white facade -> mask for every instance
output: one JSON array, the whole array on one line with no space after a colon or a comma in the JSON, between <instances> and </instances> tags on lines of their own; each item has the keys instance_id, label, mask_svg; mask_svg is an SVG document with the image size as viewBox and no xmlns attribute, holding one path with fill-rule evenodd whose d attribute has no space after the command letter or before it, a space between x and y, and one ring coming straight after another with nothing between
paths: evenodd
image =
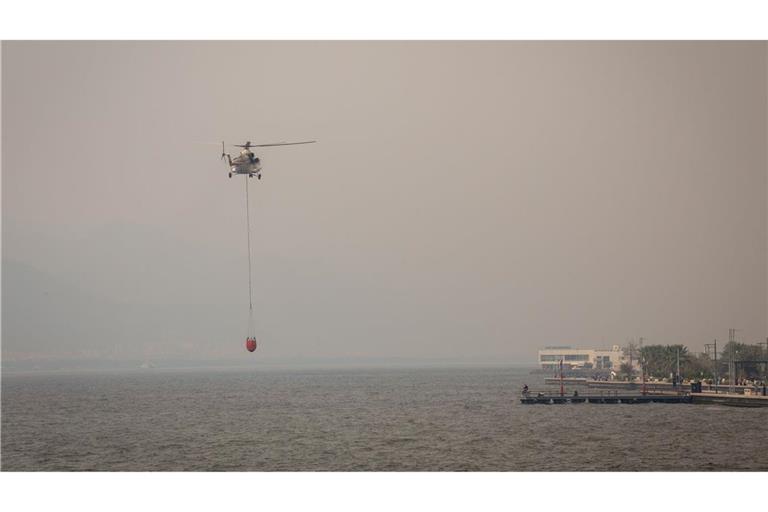
<instances>
[{"instance_id":1,"label":"white facade","mask_svg":"<svg viewBox=\"0 0 768 512\"><path fill-rule=\"evenodd\" d=\"M617 371L622 363L626 361L623 351L618 345L614 345L611 350L582 349L567 347L548 347L538 351L538 361L542 369L555 370L559 368L560 362L562 360L564 369L588 368L597 369L614 369Z\"/></svg>"}]
</instances>

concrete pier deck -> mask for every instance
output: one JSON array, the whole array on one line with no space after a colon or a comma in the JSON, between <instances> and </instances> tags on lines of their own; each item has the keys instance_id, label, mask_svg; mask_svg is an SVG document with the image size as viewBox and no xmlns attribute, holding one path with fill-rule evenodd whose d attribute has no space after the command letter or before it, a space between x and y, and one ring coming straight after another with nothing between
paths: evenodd
<instances>
[{"instance_id":1,"label":"concrete pier deck","mask_svg":"<svg viewBox=\"0 0 768 512\"><path fill-rule=\"evenodd\" d=\"M670 403L711 404L739 407L768 407L768 396L762 396L720 393L689 393L683 394L669 393L639 394L628 394L608 393L577 395L565 395L561 396L557 393L527 394L520 398L521 404L565 404L588 403L611 404Z\"/></svg>"},{"instance_id":2,"label":"concrete pier deck","mask_svg":"<svg viewBox=\"0 0 768 512\"><path fill-rule=\"evenodd\" d=\"M559 394L531 394L520 398L521 403L526 404L552 404L587 403L614 404L668 403L691 403L691 396L687 394L648 394L644 395L640 394L625 394L621 395L612 393L604 394L582 395L573 396L569 395L560 396Z\"/></svg>"},{"instance_id":3,"label":"concrete pier deck","mask_svg":"<svg viewBox=\"0 0 768 512\"><path fill-rule=\"evenodd\" d=\"M691 393L692 404L714 404L738 407L768 407L768 396L735 394L727 393Z\"/></svg>"},{"instance_id":4,"label":"concrete pier deck","mask_svg":"<svg viewBox=\"0 0 768 512\"><path fill-rule=\"evenodd\" d=\"M567 386L581 386L592 389L609 390L615 390L641 391L643 384L637 381L630 382L617 380L611 381L601 381L583 378L571 378L563 378L562 383ZM680 388L683 391L690 391L690 384L683 384L676 387L670 382L649 382L645 383L646 393L654 393L677 392ZM702 391L706 393L708 392L729 393L731 386L727 384L714 385L702 384ZM736 393L741 394L754 390L755 386L734 385L733 389ZM545 378L545 384L550 385L560 385L560 378Z\"/></svg>"}]
</instances>

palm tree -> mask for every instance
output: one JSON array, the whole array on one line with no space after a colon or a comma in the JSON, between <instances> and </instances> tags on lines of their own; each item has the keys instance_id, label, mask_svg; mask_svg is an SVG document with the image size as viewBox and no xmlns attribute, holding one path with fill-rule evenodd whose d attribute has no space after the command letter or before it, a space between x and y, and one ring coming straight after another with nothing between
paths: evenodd
<instances>
[{"instance_id":1,"label":"palm tree","mask_svg":"<svg viewBox=\"0 0 768 512\"><path fill-rule=\"evenodd\" d=\"M632 365L627 362L621 364L620 368L620 372L619 372L621 376L626 378L626 380L631 380L634 372Z\"/></svg>"}]
</instances>

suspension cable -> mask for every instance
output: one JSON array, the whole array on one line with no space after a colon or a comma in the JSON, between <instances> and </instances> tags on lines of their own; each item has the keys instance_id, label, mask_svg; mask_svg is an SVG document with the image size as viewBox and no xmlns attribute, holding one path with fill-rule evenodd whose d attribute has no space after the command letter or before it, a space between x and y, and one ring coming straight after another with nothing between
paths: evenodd
<instances>
[{"instance_id":1,"label":"suspension cable","mask_svg":"<svg viewBox=\"0 0 768 512\"><path fill-rule=\"evenodd\" d=\"M252 292L252 277L251 252L250 229L249 199L249 181L247 175L245 179L246 197L246 207L247 229L248 253L248 267L249 289L249 323L248 336L253 335L253 315Z\"/></svg>"}]
</instances>

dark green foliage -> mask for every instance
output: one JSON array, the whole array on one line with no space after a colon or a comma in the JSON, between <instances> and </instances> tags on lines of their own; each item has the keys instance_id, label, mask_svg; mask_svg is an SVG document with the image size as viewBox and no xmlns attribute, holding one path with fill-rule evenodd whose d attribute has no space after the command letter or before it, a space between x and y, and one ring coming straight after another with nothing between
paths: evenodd
<instances>
[{"instance_id":1,"label":"dark green foliage","mask_svg":"<svg viewBox=\"0 0 768 512\"><path fill-rule=\"evenodd\" d=\"M681 360L681 373L684 378L691 379L712 379L714 376L714 361L706 354L695 354L689 356L684 365Z\"/></svg>"},{"instance_id":2,"label":"dark green foliage","mask_svg":"<svg viewBox=\"0 0 768 512\"><path fill-rule=\"evenodd\" d=\"M631 365L627 362L621 364L619 374L622 379L627 380L631 380L631 379L633 375L633 369Z\"/></svg>"},{"instance_id":3,"label":"dark green foliage","mask_svg":"<svg viewBox=\"0 0 768 512\"><path fill-rule=\"evenodd\" d=\"M650 345L642 347L641 352L641 357L644 361L646 375L659 378L669 377L671 373L676 373L678 350L680 359L681 373L684 365L687 364L690 358L687 347L680 344L674 345Z\"/></svg>"},{"instance_id":4,"label":"dark green foliage","mask_svg":"<svg viewBox=\"0 0 768 512\"><path fill-rule=\"evenodd\" d=\"M728 342L719 353L718 358L718 362L721 369L720 375L727 376L728 368L728 363L732 358L737 361L736 376L737 380L745 378L750 379L763 378L765 374L765 364L759 362L768 359L765 348L759 345L751 345L742 343Z\"/></svg>"},{"instance_id":5,"label":"dark green foliage","mask_svg":"<svg viewBox=\"0 0 768 512\"><path fill-rule=\"evenodd\" d=\"M680 373L684 378L693 379L710 379L714 377L715 361L708 354L690 354L684 345L649 345L641 348L641 357L644 358L646 375L651 377L664 378L676 373L678 348L680 359ZM760 379L764 377L766 370L766 364L759 361L767 359L766 351L761 345L751 345L740 343L727 343L723 348L718 350L717 363L720 378L728 377L728 364L732 356L738 362L736 379Z\"/></svg>"}]
</instances>

